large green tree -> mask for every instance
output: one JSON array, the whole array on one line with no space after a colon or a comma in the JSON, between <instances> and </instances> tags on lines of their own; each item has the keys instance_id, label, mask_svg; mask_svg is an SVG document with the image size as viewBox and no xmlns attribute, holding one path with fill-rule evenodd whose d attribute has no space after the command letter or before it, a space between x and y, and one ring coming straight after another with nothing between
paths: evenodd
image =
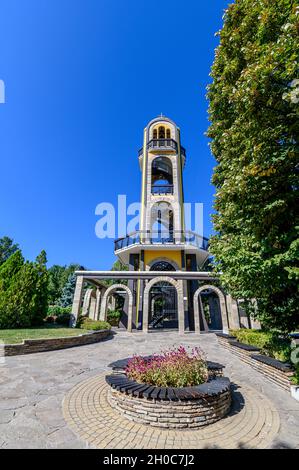
<instances>
[{"instance_id":1,"label":"large green tree","mask_svg":"<svg viewBox=\"0 0 299 470\"><path fill-rule=\"evenodd\" d=\"M16 251L0 266L0 328L8 328L29 327L35 325L41 324L47 313L47 289L48 277L46 267L46 255L43 250L34 262L25 261L20 251Z\"/></svg>"},{"instance_id":2,"label":"large green tree","mask_svg":"<svg viewBox=\"0 0 299 470\"><path fill-rule=\"evenodd\" d=\"M235 298L257 299L258 315L264 325L288 331L298 326L298 279L299 275L298 264L298 137L299 133L298 116L299 89L298 70L298 54L299 10L297 1L287 0L237 0L225 11L223 28L219 33L220 39L211 73L213 81L208 88L210 127L207 135L211 138L211 148L218 164L215 168L212 181L216 187L214 226L217 234L211 239L211 251L215 256L215 267L221 273L221 281Z\"/></svg>"}]
</instances>

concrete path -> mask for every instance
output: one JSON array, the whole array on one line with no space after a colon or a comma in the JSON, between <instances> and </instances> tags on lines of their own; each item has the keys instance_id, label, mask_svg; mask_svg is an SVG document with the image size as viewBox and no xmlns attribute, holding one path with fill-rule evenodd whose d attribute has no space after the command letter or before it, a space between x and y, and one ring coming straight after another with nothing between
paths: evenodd
<instances>
[{"instance_id":1,"label":"concrete path","mask_svg":"<svg viewBox=\"0 0 299 470\"><path fill-rule=\"evenodd\" d=\"M270 447L282 447L299 448L299 403L292 399L289 393L270 383L262 376L218 344L216 337L212 334L201 335L187 334L180 336L174 332L157 332L146 335L140 332L131 334L120 331L112 338L97 344L57 351L5 358L5 363L0 366L0 448L82 448L89 447L88 443L73 432L64 419L62 411L62 403L65 396L75 385L109 369L108 365L111 361L127 357L135 353L148 354L159 351L164 348L181 344L193 346L200 345L208 355L208 359L220 362L226 366L225 373L236 384L241 386L245 391L247 387L255 390L269 401L278 412L280 424L278 432L276 432Z\"/></svg>"}]
</instances>

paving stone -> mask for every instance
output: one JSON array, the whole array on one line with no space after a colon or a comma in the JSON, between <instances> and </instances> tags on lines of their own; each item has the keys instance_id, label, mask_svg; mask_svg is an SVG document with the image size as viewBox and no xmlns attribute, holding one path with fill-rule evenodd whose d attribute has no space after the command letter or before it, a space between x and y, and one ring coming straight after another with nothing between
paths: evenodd
<instances>
[{"instance_id":1,"label":"paving stone","mask_svg":"<svg viewBox=\"0 0 299 470\"><path fill-rule=\"evenodd\" d=\"M190 334L181 336L174 332L159 332L150 334L118 332L111 340L91 345L68 349L6 358L5 363L0 369L1 394L0 399L0 445L4 448L97 448L112 445L116 448L162 448L173 445L173 448L189 448L219 447L236 448L243 439L248 447L255 446L261 448L282 447L299 448L299 403L292 399L288 392L266 381L260 374L220 345L213 334L200 335ZM220 362L225 365L224 374L239 387L235 393L237 399L235 412L229 417L208 426L204 431L182 430L173 431L173 441L169 441L169 430L148 430L147 426L137 425L111 411L110 407L106 399L104 376L105 371L111 371L108 366L110 362L137 354L149 355L162 349L179 344L202 347L211 361ZM92 397L85 389L91 386L93 390ZM73 406L73 400L77 401L77 407ZM80 393L84 399L78 401Z\"/></svg>"}]
</instances>

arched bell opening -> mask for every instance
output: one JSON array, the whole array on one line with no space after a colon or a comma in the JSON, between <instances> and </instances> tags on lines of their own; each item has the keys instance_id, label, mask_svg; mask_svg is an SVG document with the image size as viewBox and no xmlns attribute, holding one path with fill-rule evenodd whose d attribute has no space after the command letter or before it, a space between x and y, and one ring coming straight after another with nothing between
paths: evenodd
<instances>
[{"instance_id":1,"label":"arched bell opening","mask_svg":"<svg viewBox=\"0 0 299 470\"><path fill-rule=\"evenodd\" d=\"M151 243L173 243L174 239L174 231L173 212L172 208L170 204L166 202L160 202L153 205L151 212L151 226L150 235Z\"/></svg>"},{"instance_id":2,"label":"arched bell opening","mask_svg":"<svg viewBox=\"0 0 299 470\"><path fill-rule=\"evenodd\" d=\"M152 194L173 194L173 172L172 163L170 159L166 157L158 157L153 160L152 165L151 178L151 190Z\"/></svg>"}]
</instances>

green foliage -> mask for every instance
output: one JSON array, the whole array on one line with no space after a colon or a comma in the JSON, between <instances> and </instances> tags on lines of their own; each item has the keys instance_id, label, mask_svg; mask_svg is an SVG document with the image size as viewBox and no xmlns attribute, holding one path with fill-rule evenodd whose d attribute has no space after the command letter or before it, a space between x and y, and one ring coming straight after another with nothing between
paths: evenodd
<instances>
[{"instance_id":1,"label":"green foliage","mask_svg":"<svg viewBox=\"0 0 299 470\"><path fill-rule=\"evenodd\" d=\"M215 214L213 218L214 228L217 234L211 239L210 249L215 258L214 267L220 274L221 282L235 298L256 299L258 308L257 317L265 326L287 332L298 326L298 305L299 301L298 280L299 273L298 262L299 253L298 228L298 149L299 121L298 116L299 89L298 70L298 40L299 8L296 1L289 0L237 0L226 9L223 27L219 34L220 39L211 73L214 82L208 87L210 126L208 136L212 139L211 148L218 164L215 168L212 181L216 187Z\"/></svg>"},{"instance_id":2,"label":"green foliage","mask_svg":"<svg viewBox=\"0 0 299 470\"><path fill-rule=\"evenodd\" d=\"M104 321L96 321L88 318L84 318L79 320L79 324L78 326L83 329L88 330L99 331L97 330L109 329L112 327L111 326L108 322Z\"/></svg>"},{"instance_id":3,"label":"green foliage","mask_svg":"<svg viewBox=\"0 0 299 470\"><path fill-rule=\"evenodd\" d=\"M69 312L70 313L65 313L60 315L57 317L56 318L56 323L60 325L69 325L71 317L71 313Z\"/></svg>"},{"instance_id":4,"label":"green foliage","mask_svg":"<svg viewBox=\"0 0 299 470\"><path fill-rule=\"evenodd\" d=\"M12 254L16 252L19 248L18 244L14 244L12 239L6 236L5 236L1 238L0 239L0 265L2 265Z\"/></svg>"},{"instance_id":5,"label":"green foliage","mask_svg":"<svg viewBox=\"0 0 299 470\"><path fill-rule=\"evenodd\" d=\"M122 314L122 312L118 310L109 310L107 313L107 319L109 323L113 326L118 326L119 324L120 319Z\"/></svg>"},{"instance_id":6,"label":"green foliage","mask_svg":"<svg viewBox=\"0 0 299 470\"><path fill-rule=\"evenodd\" d=\"M120 260L116 260L113 265L111 269L111 271L127 271L129 270L128 266L123 264ZM109 286L113 284L120 283L126 285L127 285L127 280L123 280L119 279L118 280L114 279L109 279L101 281L104 285Z\"/></svg>"},{"instance_id":7,"label":"green foliage","mask_svg":"<svg viewBox=\"0 0 299 470\"><path fill-rule=\"evenodd\" d=\"M62 290L62 292L61 297L59 301L59 305L63 307L67 307L72 305L75 290L76 282L76 277L75 273L73 273L69 275L67 282Z\"/></svg>"},{"instance_id":8,"label":"green foliage","mask_svg":"<svg viewBox=\"0 0 299 470\"><path fill-rule=\"evenodd\" d=\"M230 333L234 336L236 336L237 340L243 343L261 348L261 353L269 356L279 360L285 362L290 360L291 348L291 342L289 337L281 335L278 331L268 331L252 330L243 328L245 329L234 330L230 330Z\"/></svg>"},{"instance_id":9,"label":"green foliage","mask_svg":"<svg viewBox=\"0 0 299 470\"><path fill-rule=\"evenodd\" d=\"M295 367L295 372L292 378L291 379L292 384L295 385L299 385L299 362Z\"/></svg>"},{"instance_id":10,"label":"green foliage","mask_svg":"<svg viewBox=\"0 0 299 470\"><path fill-rule=\"evenodd\" d=\"M66 314L70 314L71 312L71 307L63 307L56 305L52 305L54 306L49 306L47 311L47 315L58 316L60 316Z\"/></svg>"},{"instance_id":11,"label":"green foliage","mask_svg":"<svg viewBox=\"0 0 299 470\"><path fill-rule=\"evenodd\" d=\"M71 307L63 307L55 305L54 306L50 306L48 307L47 316L45 320L48 323L54 323L62 325L68 325L70 321L71 311Z\"/></svg>"},{"instance_id":12,"label":"green foliage","mask_svg":"<svg viewBox=\"0 0 299 470\"><path fill-rule=\"evenodd\" d=\"M41 324L46 315L47 309L47 287L48 279L46 265L46 255L44 251L38 256L35 262L25 262L20 251L17 251L6 260L0 267L0 328L10 328L27 327Z\"/></svg>"},{"instance_id":13,"label":"green foliage","mask_svg":"<svg viewBox=\"0 0 299 470\"><path fill-rule=\"evenodd\" d=\"M74 271L78 270L82 270L85 268L78 264L71 264L68 266L53 265L48 271L49 273L49 303L53 305L58 304L61 297L63 289L67 283L70 275L74 273Z\"/></svg>"}]
</instances>

